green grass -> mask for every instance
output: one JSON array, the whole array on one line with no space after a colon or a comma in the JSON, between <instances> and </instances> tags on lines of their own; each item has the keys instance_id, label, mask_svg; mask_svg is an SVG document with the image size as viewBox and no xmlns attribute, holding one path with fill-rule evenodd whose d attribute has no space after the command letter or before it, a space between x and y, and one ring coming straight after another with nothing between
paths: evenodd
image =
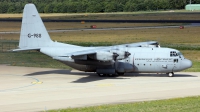
<instances>
[{"instance_id":1,"label":"green grass","mask_svg":"<svg viewBox=\"0 0 200 112\"><path fill-rule=\"evenodd\" d=\"M6 52L7 50L14 49L18 46L18 42L16 41L14 41L10 43L7 41L3 41L5 42L0 43L0 64L6 64L14 66L22 66L33 67L52 68L67 69L71 69L71 68L62 63L59 62L39 52L34 51L22 52ZM193 61L193 65L192 68L183 71L188 72L200 72L200 56L199 58L200 52L199 47L194 45L182 45L168 44L163 45L166 47L174 48L180 50L182 50L181 51L185 57ZM72 44L83 46L108 46L117 44L121 44L120 43L102 42L77 42L71 41L73 42L68 42L66 43ZM67 42L63 42L65 43ZM5 52L2 52L3 51Z\"/></svg>"},{"instance_id":2,"label":"green grass","mask_svg":"<svg viewBox=\"0 0 200 112\"><path fill-rule=\"evenodd\" d=\"M45 55L41 53L37 52L0 52L0 64L7 64L13 66L20 66L33 67L50 68L54 68L67 69L71 69L71 68L57 61L52 59L52 58Z\"/></svg>"},{"instance_id":3,"label":"green grass","mask_svg":"<svg viewBox=\"0 0 200 112\"><path fill-rule=\"evenodd\" d=\"M137 42L154 40L160 42L162 47L167 47L177 49L182 51L185 57L193 61L193 67L185 71L191 71L200 72L200 41L199 37L200 33L200 27L187 27L184 29L175 28L153 29L145 29L123 30L116 30L94 31L78 31L62 32L58 32L50 33L52 40L62 41L61 42L83 46L107 46L119 44L132 43ZM69 19L75 17L78 19L90 18L107 19L136 19L140 20L145 18L146 19L163 19L161 18L170 19L181 19L179 18L188 19L192 19L199 18L199 13L174 13L172 12L160 13L141 13L137 14L129 13L107 14L89 14L67 15L67 14L43 15L43 17L52 17L51 19L58 17L61 19ZM38 53L35 54L31 52L27 52L23 53L19 52L15 53L10 53L0 52L0 64L6 64L18 66L33 66L37 67L60 68L69 68L64 65L42 54ZM83 24L79 23L66 23L50 22L45 23L48 29L57 29L84 28L88 28L92 25L97 25L97 28L120 27L150 26L172 25L174 24L164 24L166 23L159 24L151 23L147 24L137 23L87 23ZM4 42L2 46L1 41L6 40L18 41L20 34L6 34L0 34L0 51L4 51L16 48L19 45L15 43L9 44ZM0 27L0 31L20 31L21 22L0 22L1 23Z\"/></svg>"},{"instance_id":4,"label":"green grass","mask_svg":"<svg viewBox=\"0 0 200 112\"><path fill-rule=\"evenodd\" d=\"M179 98L164 100L153 101L149 101L133 103L121 104L117 104L105 105L88 107L78 108L69 108L65 109L53 110L47 111L50 112L199 112L200 110L200 98L199 96L197 97L193 97Z\"/></svg>"},{"instance_id":5,"label":"green grass","mask_svg":"<svg viewBox=\"0 0 200 112\"><path fill-rule=\"evenodd\" d=\"M154 19L161 20L165 19L166 20L174 20L172 19L179 20L191 20L189 19L199 20L199 11L191 11L179 10L175 10L173 11L144 11L132 12L128 12L104 13L48 13L50 14L44 13L46 14L42 13L39 15L44 19L81 19L81 20L86 19L112 19L114 20L119 19L123 19L128 20L128 19L132 20L143 19L149 20ZM22 16L22 14L0 14L0 18L21 18Z\"/></svg>"},{"instance_id":6,"label":"green grass","mask_svg":"<svg viewBox=\"0 0 200 112\"><path fill-rule=\"evenodd\" d=\"M192 61L193 65L191 68L184 70L186 72L200 72L200 61Z\"/></svg>"},{"instance_id":7,"label":"green grass","mask_svg":"<svg viewBox=\"0 0 200 112\"><path fill-rule=\"evenodd\" d=\"M200 45L200 38L199 40L200 31L199 33L200 27L188 27L184 29L174 28L152 29L144 29L124 30L114 30L94 31L77 31L57 32L50 32L51 39L54 40L64 42L76 42L83 43L87 42L94 43L100 42L119 43L128 43L146 41L154 40L160 42L162 47L164 43L165 44L175 44L181 45L179 44L186 45ZM19 40L19 34L1 34L0 37L3 41L4 39L11 40Z\"/></svg>"}]
</instances>

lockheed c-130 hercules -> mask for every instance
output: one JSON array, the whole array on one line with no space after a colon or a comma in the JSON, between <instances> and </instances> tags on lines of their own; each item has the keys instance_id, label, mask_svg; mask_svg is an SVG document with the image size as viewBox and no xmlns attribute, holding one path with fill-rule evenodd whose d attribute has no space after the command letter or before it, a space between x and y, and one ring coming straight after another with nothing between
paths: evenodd
<instances>
[{"instance_id":1,"label":"lockheed c-130 hercules","mask_svg":"<svg viewBox=\"0 0 200 112\"><path fill-rule=\"evenodd\" d=\"M29 3L25 5L23 13L22 23L20 37L19 45L19 49L15 49L12 51L17 51L36 50L53 58L54 59L59 61L73 68L81 71L90 72L96 72L100 77L107 76L124 75L124 73L130 72L135 73L133 72L140 73L167 73L170 77L174 77L174 73L191 67L193 63L189 60L184 58L184 57L179 50L168 48L164 48L160 47L159 43L155 41L142 42L127 44L118 45L112 46L90 47L84 47L57 42L52 41L48 33L38 12L34 4Z\"/></svg>"}]
</instances>

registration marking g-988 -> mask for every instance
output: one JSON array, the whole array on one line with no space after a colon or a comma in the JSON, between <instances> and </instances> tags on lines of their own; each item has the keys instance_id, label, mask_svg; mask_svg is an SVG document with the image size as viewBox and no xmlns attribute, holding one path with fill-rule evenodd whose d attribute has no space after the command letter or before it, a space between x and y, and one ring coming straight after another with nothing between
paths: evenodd
<instances>
[{"instance_id":1,"label":"registration marking g-988","mask_svg":"<svg viewBox=\"0 0 200 112\"><path fill-rule=\"evenodd\" d=\"M42 34L40 33L35 33L33 34L29 33L28 36L30 39L33 35L34 38L41 38L42 36Z\"/></svg>"}]
</instances>

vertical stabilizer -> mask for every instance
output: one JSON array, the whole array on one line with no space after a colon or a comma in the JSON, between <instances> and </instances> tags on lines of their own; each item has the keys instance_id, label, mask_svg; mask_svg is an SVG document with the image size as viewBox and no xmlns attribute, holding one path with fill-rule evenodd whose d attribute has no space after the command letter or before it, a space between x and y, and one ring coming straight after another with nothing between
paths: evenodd
<instances>
[{"instance_id":1,"label":"vertical stabilizer","mask_svg":"<svg viewBox=\"0 0 200 112\"><path fill-rule=\"evenodd\" d=\"M49 46L52 42L49 35L37 10L34 4L26 4L24 8L22 21L21 30L19 46L21 48L37 48Z\"/></svg>"}]
</instances>

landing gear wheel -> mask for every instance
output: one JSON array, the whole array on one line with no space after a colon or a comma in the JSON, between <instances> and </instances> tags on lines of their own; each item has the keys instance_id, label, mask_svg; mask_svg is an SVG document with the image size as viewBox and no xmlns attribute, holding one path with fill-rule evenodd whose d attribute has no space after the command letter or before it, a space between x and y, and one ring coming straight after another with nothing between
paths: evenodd
<instances>
[{"instance_id":1,"label":"landing gear wheel","mask_svg":"<svg viewBox=\"0 0 200 112\"><path fill-rule=\"evenodd\" d=\"M114 74L109 74L106 76L113 77L117 77L119 75L116 73Z\"/></svg>"},{"instance_id":2,"label":"landing gear wheel","mask_svg":"<svg viewBox=\"0 0 200 112\"><path fill-rule=\"evenodd\" d=\"M174 77L174 73L172 71L171 73L167 73L169 77Z\"/></svg>"},{"instance_id":3,"label":"landing gear wheel","mask_svg":"<svg viewBox=\"0 0 200 112\"><path fill-rule=\"evenodd\" d=\"M121 72L123 73L118 72L120 73L116 73L120 76L124 76L125 73Z\"/></svg>"},{"instance_id":4,"label":"landing gear wheel","mask_svg":"<svg viewBox=\"0 0 200 112\"><path fill-rule=\"evenodd\" d=\"M114 77L116 75L112 74L108 74L109 77Z\"/></svg>"},{"instance_id":5,"label":"landing gear wheel","mask_svg":"<svg viewBox=\"0 0 200 112\"><path fill-rule=\"evenodd\" d=\"M105 77L107 75L105 74L98 74L99 77Z\"/></svg>"}]
</instances>

